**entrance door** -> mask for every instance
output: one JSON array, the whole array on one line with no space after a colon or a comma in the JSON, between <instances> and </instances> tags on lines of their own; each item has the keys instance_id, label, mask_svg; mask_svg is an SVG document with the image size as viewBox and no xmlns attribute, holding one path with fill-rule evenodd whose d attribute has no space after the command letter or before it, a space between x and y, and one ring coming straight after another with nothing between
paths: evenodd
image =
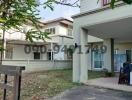
<instances>
[{"instance_id":1,"label":"entrance door","mask_svg":"<svg viewBox=\"0 0 132 100\"><path fill-rule=\"evenodd\" d=\"M101 69L103 66L104 61L103 60L103 53L98 51L99 52L94 52L94 56L92 57L94 57L93 61L94 69Z\"/></svg>"},{"instance_id":2,"label":"entrance door","mask_svg":"<svg viewBox=\"0 0 132 100\"><path fill-rule=\"evenodd\" d=\"M132 61L132 50L126 50L126 53L127 61L130 62Z\"/></svg>"}]
</instances>

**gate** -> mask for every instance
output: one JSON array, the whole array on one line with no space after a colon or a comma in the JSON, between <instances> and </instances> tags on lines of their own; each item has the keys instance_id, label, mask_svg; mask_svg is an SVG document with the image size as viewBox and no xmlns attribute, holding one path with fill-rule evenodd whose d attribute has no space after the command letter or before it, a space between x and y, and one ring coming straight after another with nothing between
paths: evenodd
<instances>
[{"instance_id":1,"label":"gate","mask_svg":"<svg viewBox=\"0 0 132 100\"><path fill-rule=\"evenodd\" d=\"M4 77L3 78L3 82L0 82L0 88L4 89L3 90L3 100L7 100L7 91L11 91L13 95L12 96L11 100L20 100L20 96L21 84L21 80L22 70L25 70L25 67L23 66L13 66L5 65L1 65L0 68L0 77L1 79L3 75ZM9 85L8 82L8 76L12 76L13 78L13 85Z\"/></svg>"}]
</instances>

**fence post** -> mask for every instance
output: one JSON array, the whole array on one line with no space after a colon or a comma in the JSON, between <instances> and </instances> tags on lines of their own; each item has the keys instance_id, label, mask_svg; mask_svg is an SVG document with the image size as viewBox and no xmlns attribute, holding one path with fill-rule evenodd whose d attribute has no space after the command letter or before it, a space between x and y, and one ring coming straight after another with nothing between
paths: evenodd
<instances>
[{"instance_id":1,"label":"fence post","mask_svg":"<svg viewBox=\"0 0 132 100\"><path fill-rule=\"evenodd\" d=\"M25 67L17 66L2 65L0 67L0 74L3 74L4 76L4 83L0 83L1 88L3 88L4 89L3 100L7 100L7 96L6 98L7 94L7 90L14 92L13 93L13 95L12 100L20 100L20 96L21 86L21 80L22 70L25 70ZM13 86L11 86L7 85L7 80L8 76L13 76L14 77Z\"/></svg>"}]
</instances>

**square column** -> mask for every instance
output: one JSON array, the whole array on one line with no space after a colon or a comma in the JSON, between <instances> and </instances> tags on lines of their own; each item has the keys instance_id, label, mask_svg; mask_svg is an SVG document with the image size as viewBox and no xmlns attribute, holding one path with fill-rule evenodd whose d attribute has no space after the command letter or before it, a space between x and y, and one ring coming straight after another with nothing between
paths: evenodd
<instances>
[{"instance_id":1,"label":"square column","mask_svg":"<svg viewBox=\"0 0 132 100\"><path fill-rule=\"evenodd\" d=\"M75 47L75 50L73 54L73 82L78 83L80 82L80 55L78 54L79 50L79 48L77 47ZM73 29L74 40L74 44L80 45L80 28L78 27L76 27L76 24Z\"/></svg>"},{"instance_id":2,"label":"square column","mask_svg":"<svg viewBox=\"0 0 132 100\"><path fill-rule=\"evenodd\" d=\"M81 60L80 65L80 83L84 83L87 82L88 78L88 53L86 53L87 51L87 47L86 46L88 41L87 37L88 39L88 30L84 29L81 29L80 40L82 52L80 55L80 62Z\"/></svg>"},{"instance_id":3,"label":"square column","mask_svg":"<svg viewBox=\"0 0 132 100\"><path fill-rule=\"evenodd\" d=\"M74 43L78 44L77 45L77 49L76 47L74 54L73 55L73 82L82 83L83 83L87 82L88 76L88 54L86 54L87 48L86 46L88 41L87 42L88 32L86 29L83 29L79 27L74 27Z\"/></svg>"},{"instance_id":4,"label":"square column","mask_svg":"<svg viewBox=\"0 0 132 100\"><path fill-rule=\"evenodd\" d=\"M104 55L104 68L108 69L109 72L114 72L114 39L105 39L103 44L105 44L103 45L107 47L106 53L105 51Z\"/></svg>"}]
</instances>

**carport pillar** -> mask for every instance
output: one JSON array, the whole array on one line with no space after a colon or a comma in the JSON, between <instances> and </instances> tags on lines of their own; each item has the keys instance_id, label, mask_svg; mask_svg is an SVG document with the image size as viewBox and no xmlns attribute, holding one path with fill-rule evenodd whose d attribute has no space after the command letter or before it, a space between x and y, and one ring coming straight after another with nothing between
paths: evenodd
<instances>
[{"instance_id":1,"label":"carport pillar","mask_svg":"<svg viewBox=\"0 0 132 100\"><path fill-rule=\"evenodd\" d=\"M109 72L114 72L114 39L105 39L104 42L104 46L108 47L107 48L106 52L104 54L104 68L108 69Z\"/></svg>"},{"instance_id":2,"label":"carport pillar","mask_svg":"<svg viewBox=\"0 0 132 100\"><path fill-rule=\"evenodd\" d=\"M74 42L74 44L76 44L74 53L73 54L73 82L78 83L80 82L80 55L78 54L79 50L78 45L80 45L80 29L77 25L76 27L76 23L73 28Z\"/></svg>"},{"instance_id":3,"label":"carport pillar","mask_svg":"<svg viewBox=\"0 0 132 100\"><path fill-rule=\"evenodd\" d=\"M87 39L88 35L87 30L83 29L79 27L76 27L76 24L74 28L73 27L74 42L76 44L75 48L76 47L75 51L73 55L73 82L78 83L85 83L87 81L88 77L88 66L87 68L88 64L87 64L88 62L88 54L84 53L87 51L87 47L84 45L87 45Z\"/></svg>"},{"instance_id":4,"label":"carport pillar","mask_svg":"<svg viewBox=\"0 0 132 100\"><path fill-rule=\"evenodd\" d=\"M80 52L80 83L84 83L87 82L88 78L88 54L86 53L87 49L86 44L87 46L88 39L87 41L88 37L88 31L85 29L81 29L80 37L80 41L82 52L81 54Z\"/></svg>"}]
</instances>

